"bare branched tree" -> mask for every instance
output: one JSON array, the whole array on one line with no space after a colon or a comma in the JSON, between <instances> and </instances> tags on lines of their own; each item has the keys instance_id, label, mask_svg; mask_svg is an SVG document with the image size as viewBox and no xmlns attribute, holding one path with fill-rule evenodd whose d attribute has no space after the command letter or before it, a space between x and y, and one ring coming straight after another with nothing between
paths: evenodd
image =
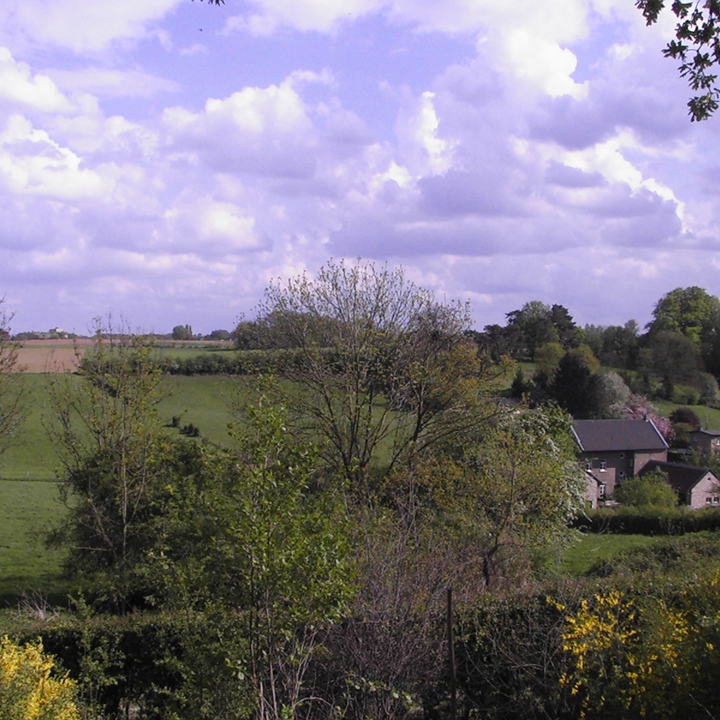
<instances>
[{"instance_id":1,"label":"bare branched tree","mask_svg":"<svg viewBox=\"0 0 720 720\"><path fill-rule=\"evenodd\" d=\"M4 298L0 298L0 454L10 447L17 437L17 431L23 419L25 404L25 395L23 386L16 374L20 368L18 355L19 345L11 340L10 329L13 314L8 312L3 308Z\"/></svg>"},{"instance_id":2,"label":"bare branched tree","mask_svg":"<svg viewBox=\"0 0 720 720\"><path fill-rule=\"evenodd\" d=\"M469 307L464 303L438 301L431 292L406 279L402 270L366 263L328 262L313 279L304 274L268 288L257 319L258 334L271 347L291 350L294 359L280 369L293 382L284 385L287 403L295 413L298 428L325 441L330 462L351 482L364 479L372 466L390 469L410 450L421 450L476 424L490 372L467 333L470 326Z\"/></svg>"}]
</instances>

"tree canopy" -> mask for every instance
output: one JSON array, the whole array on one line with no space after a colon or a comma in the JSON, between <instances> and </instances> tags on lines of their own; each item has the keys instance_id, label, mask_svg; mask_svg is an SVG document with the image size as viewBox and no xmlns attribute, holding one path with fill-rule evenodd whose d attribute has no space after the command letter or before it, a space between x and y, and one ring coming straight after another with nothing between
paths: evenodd
<instances>
[{"instance_id":1,"label":"tree canopy","mask_svg":"<svg viewBox=\"0 0 720 720\"><path fill-rule=\"evenodd\" d=\"M257 319L258 336L271 347L293 349L294 360L280 369L284 376L293 381L280 387L295 418L294 427L311 437L324 439L327 458L349 480L365 478L372 464L389 469L408 449L422 450L441 438L475 424L490 369L467 334L470 326L469 308L463 303L437 301L431 292L407 280L401 268L394 269L365 262L353 265L330 261L312 279L305 274L268 288Z\"/></svg>"}]
</instances>

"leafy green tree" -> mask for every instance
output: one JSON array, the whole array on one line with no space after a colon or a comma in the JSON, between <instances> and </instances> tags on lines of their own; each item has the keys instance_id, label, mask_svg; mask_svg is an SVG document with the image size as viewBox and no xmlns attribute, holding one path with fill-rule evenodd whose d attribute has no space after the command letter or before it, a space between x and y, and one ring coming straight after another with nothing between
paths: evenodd
<instances>
[{"instance_id":1,"label":"leafy green tree","mask_svg":"<svg viewBox=\"0 0 720 720\"><path fill-rule=\"evenodd\" d=\"M667 331L660 331L651 335L650 346L652 357L652 368L655 374L661 377L665 397L669 400L673 399L674 389L677 384L696 384L699 380L699 371L701 363L697 350L690 338L677 332Z\"/></svg>"},{"instance_id":2,"label":"leafy green tree","mask_svg":"<svg viewBox=\"0 0 720 720\"><path fill-rule=\"evenodd\" d=\"M249 409L250 427L240 435L236 452L207 454L206 459L214 468L210 481L188 483L173 493L172 510L165 524L166 536L153 550L154 560L169 589L166 606L180 610L190 608L214 615L222 627L231 611L239 642L225 648L227 662L236 669L242 685L246 686L255 718L273 720L295 716L298 706L313 701L304 695L304 677L310 657L317 650L320 630L340 618L353 590L348 525L339 495L318 485L320 458L315 448L291 443L283 409L262 402ZM217 627L219 637L226 629Z\"/></svg>"},{"instance_id":3,"label":"leafy green tree","mask_svg":"<svg viewBox=\"0 0 720 720\"><path fill-rule=\"evenodd\" d=\"M555 372L561 359L565 353L562 345L558 342L551 342L543 345L538 348L535 355L535 360L538 368L544 371L550 376Z\"/></svg>"},{"instance_id":4,"label":"leafy green tree","mask_svg":"<svg viewBox=\"0 0 720 720\"><path fill-rule=\"evenodd\" d=\"M674 424L682 423L688 426L692 430L699 430L702 424L700 419L696 412L690 408L677 408L670 414L669 418Z\"/></svg>"},{"instance_id":5,"label":"leafy green tree","mask_svg":"<svg viewBox=\"0 0 720 720\"><path fill-rule=\"evenodd\" d=\"M534 362L537 349L545 344L559 341L558 333L552 321L551 307L540 301L529 301L519 310L513 311L507 314L506 333L511 340L513 348L513 356L517 359L526 359Z\"/></svg>"},{"instance_id":6,"label":"leafy green tree","mask_svg":"<svg viewBox=\"0 0 720 720\"><path fill-rule=\"evenodd\" d=\"M575 347L580 344L582 337L582 331L575 323L567 308L558 304L553 304L550 310L550 319L555 329L560 343L565 350Z\"/></svg>"},{"instance_id":7,"label":"leafy green tree","mask_svg":"<svg viewBox=\"0 0 720 720\"><path fill-rule=\"evenodd\" d=\"M590 332L595 336L593 350L603 366L607 366L620 369L634 369L637 364L639 347L638 328L637 324L633 319L621 326L610 326L599 328L594 328ZM586 338L588 331L586 327Z\"/></svg>"},{"instance_id":8,"label":"leafy green tree","mask_svg":"<svg viewBox=\"0 0 720 720\"><path fill-rule=\"evenodd\" d=\"M268 287L257 323L264 327L263 336L272 347L295 347L294 362L280 370L293 382L281 386L293 416L293 426L313 438L323 438L328 461L348 480L364 480L372 467L391 468L408 450L421 451L449 434L458 433L476 424L484 406L481 401L491 378L498 374L494 365L478 355L476 344L466 334L471 320L466 304L437 302L431 293L407 281L402 270L368 264L329 263L312 279L305 275Z\"/></svg>"},{"instance_id":9,"label":"leafy green tree","mask_svg":"<svg viewBox=\"0 0 720 720\"><path fill-rule=\"evenodd\" d=\"M55 533L54 540L69 547L67 570L76 576L92 578L95 592L105 596L115 609L124 612L136 587L138 558L147 548L143 539L148 515L153 512L152 498L158 475L162 475L165 465L163 456L167 443L157 411L161 376L151 344L142 337L107 333L98 325L95 344L83 359L81 383L65 375L54 375L51 389L56 417L51 429L56 448L64 467L61 488L68 505L68 513L63 524Z\"/></svg>"},{"instance_id":10,"label":"leafy green tree","mask_svg":"<svg viewBox=\"0 0 720 720\"><path fill-rule=\"evenodd\" d=\"M596 373L599 368L599 363L588 346L582 346L567 352L561 359L549 388L551 395L559 404L563 408L575 418L586 418L595 416L598 410L597 389L597 377Z\"/></svg>"},{"instance_id":11,"label":"leafy green tree","mask_svg":"<svg viewBox=\"0 0 720 720\"><path fill-rule=\"evenodd\" d=\"M667 475L661 471L653 471L626 480L615 490L615 498L624 505L640 508L672 508L677 506L678 498L676 493L667 481Z\"/></svg>"},{"instance_id":12,"label":"leafy green tree","mask_svg":"<svg viewBox=\"0 0 720 720\"><path fill-rule=\"evenodd\" d=\"M720 330L720 300L699 287L694 286L687 288L678 288L664 295L658 302L653 311L653 321L647 326L651 336L663 331L681 334L690 339L699 353L703 347L712 341Z\"/></svg>"},{"instance_id":13,"label":"leafy green tree","mask_svg":"<svg viewBox=\"0 0 720 720\"><path fill-rule=\"evenodd\" d=\"M576 459L570 429L570 417L556 409L537 409L509 413L501 418L481 442L466 448L461 464L462 478L454 482L446 495L463 527L476 529L479 545L483 552L482 569L488 585L515 562L562 540L567 534L568 522L580 512L584 504L585 479Z\"/></svg>"},{"instance_id":14,"label":"leafy green tree","mask_svg":"<svg viewBox=\"0 0 720 720\"><path fill-rule=\"evenodd\" d=\"M175 340L184 341L191 340L193 337L192 327L189 325L178 325L173 328L172 333L172 339Z\"/></svg>"}]
</instances>

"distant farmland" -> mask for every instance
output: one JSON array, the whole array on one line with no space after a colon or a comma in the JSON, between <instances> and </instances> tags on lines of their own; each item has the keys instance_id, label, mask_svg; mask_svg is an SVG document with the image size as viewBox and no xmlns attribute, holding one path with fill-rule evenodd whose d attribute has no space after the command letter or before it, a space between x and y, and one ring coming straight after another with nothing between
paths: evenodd
<instances>
[{"instance_id":1,"label":"distant farmland","mask_svg":"<svg viewBox=\"0 0 720 720\"><path fill-rule=\"evenodd\" d=\"M60 340L27 340L22 342L18 352L19 367L23 372L36 373L71 372L76 371L80 361L87 350L95 342L90 339L80 339L76 341L62 339Z\"/></svg>"},{"instance_id":2,"label":"distant farmland","mask_svg":"<svg viewBox=\"0 0 720 720\"><path fill-rule=\"evenodd\" d=\"M74 341L69 339L26 340L21 342L18 354L19 369L23 372L36 373L75 372L86 352L93 347L96 342L95 338L81 338ZM161 340L155 345L160 356L190 357L210 351L232 352L232 342L199 340L193 341L175 341Z\"/></svg>"}]
</instances>

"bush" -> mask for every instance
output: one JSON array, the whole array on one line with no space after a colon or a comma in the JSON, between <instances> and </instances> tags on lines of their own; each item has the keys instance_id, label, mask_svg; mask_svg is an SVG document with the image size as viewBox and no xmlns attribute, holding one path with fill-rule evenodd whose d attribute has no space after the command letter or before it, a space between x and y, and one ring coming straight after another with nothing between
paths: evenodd
<instances>
[{"instance_id":1,"label":"bush","mask_svg":"<svg viewBox=\"0 0 720 720\"><path fill-rule=\"evenodd\" d=\"M575 528L594 533L606 532L618 534L640 534L653 536L666 535L680 535L693 532L720 530L720 511L713 509L691 511L681 507L659 509L655 508L626 508L602 508L577 518L573 524Z\"/></svg>"},{"instance_id":2,"label":"bush","mask_svg":"<svg viewBox=\"0 0 720 720\"><path fill-rule=\"evenodd\" d=\"M80 720L80 715L74 701L75 684L65 675L53 674L54 660L44 652L41 640L21 646L13 642L6 636L0 639L0 717L4 720Z\"/></svg>"},{"instance_id":3,"label":"bush","mask_svg":"<svg viewBox=\"0 0 720 720\"><path fill-rule=\"evenodd\" d=\"M248 689L228 662L244 639L236 637L237 618L231 610L222 611L221 617L189 612L173 614L143 613L122 617L104 615L90 616L81 606L79 614L60 618L49 624L32 623L15 627L12 634L19 644L41 636L43 644L67 670L77 690L78 703L83 709L85 717L139 717L157 720L212 720L247 716ZM0 699L0 719L5 720L35 720L35 715L7 715ZM36 716L44 720L79 720L80 714Z\"/></svg>"},{"instance_id":4,"label":"bush","mask_svg":"<svg viewBox=\"0 0 720 720\"><path fill-rule=\"evenodd\" d=\"M615 493L616 499L625 506L640 508L673 508L677 506L678 502L677 494L668 483L666 474L660 471L655 471L625 480Z\"/></svg>"}]
</instances>

